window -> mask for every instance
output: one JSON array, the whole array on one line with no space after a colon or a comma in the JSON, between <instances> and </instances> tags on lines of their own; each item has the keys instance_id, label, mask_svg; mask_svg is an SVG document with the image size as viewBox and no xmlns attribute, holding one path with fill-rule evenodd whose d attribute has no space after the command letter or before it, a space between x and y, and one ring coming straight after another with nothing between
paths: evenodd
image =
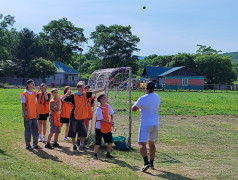
<instances>
[{"instance_id":1,"label":"window","mask_svg":"<svg viewBox=\"0 0 238 180\"><path fill-rule=\"evenodd\" d=\"M182 79L182 86L188 86L188 79Z\"/></svg>"}]
</instances>

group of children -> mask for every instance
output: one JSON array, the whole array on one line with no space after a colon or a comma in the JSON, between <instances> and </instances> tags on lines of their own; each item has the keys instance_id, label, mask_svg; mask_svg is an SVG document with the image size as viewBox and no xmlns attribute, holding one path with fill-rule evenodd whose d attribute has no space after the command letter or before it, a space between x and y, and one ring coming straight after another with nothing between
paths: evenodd
<instances>
[{"instance_id":1,"label":"group of children","mask_svg":"<svg viewBox=\"0 0 238 180\"><path fill-rule=\"evenodd\" d=\"M58 90L55 88L51 90L51 93L48 93L46 84L42 83L38 89L38 93L34 91L34 81L30 79L27 83L25 91L21 94L22 112L24 122L25 132L24 132L26 147L27 150L39 149L38 141L42 142L46 142L45 148L52 149L61 147L58 143L58 138L62 125L66 124L64 141L68 141L68 137L72 137L73 150L81 149L84 148L85 139L87 135L89 120L92 120L92 108L95 98L94 94L104 91L105 88L93 92L89 92L90 86L85 86L84 81L79 81L76 87L77 89L76 93L71 93L71 89L69 85L64 88L64 95L58 96ZM113 111L111 107L107 102L107 98L104 93L97 97L97 101L101 104L97 108L95 114L96 114L95 127L95 136L94 159L98 158L97 154L100 146L102 137L104 138L104 142L107 143L107 152L106 157L113 158L110 153L112 148L112 135L111 131L114 124L113 119ZM50 132L46 141L46 126L48 116L50 123ZM31 134L33 137L33 147L30 145L31 139ZM54 135L53 144L50 143L53 135ZM78 137L78 141L76 144L76 134ZM54 97L51 100L51 95Z\"/></svg>"}]
</instances>

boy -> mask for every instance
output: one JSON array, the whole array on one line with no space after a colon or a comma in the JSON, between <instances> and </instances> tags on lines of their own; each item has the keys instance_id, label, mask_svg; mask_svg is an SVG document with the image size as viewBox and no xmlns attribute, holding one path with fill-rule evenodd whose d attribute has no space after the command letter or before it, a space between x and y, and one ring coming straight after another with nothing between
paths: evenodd
<instances>
[{"instance_id":1,"label":"boy","mask_svg":"<svg viewBox=\"0 0 238 180\"><path fill-rule=\"evenodd\" d=\"M111 153L112 145L112 136L111 129L112 131L112 126L114 126L113 117L114 112L109 104L107 104L107 98L105 94L101 94L97 99L97 101L101 104L97 107L96 111L95 130L96 138L95 136L96 143L94 149L94 154L93 158L95 159L99 159L98 158L97 154L101 143L102 136L104 138L104 142L107 143L107 153L106 157L109 158L113 158L110 153ZM109 118L108 114L110 115L111 119L111 121L109 121Z\"/></svg>"},{"instance_id":2,"label":"boy","mask_svg":"<svg viewBox=\"0 0 238 180\"><path fill-rule=\"evenodd\" d=\"M87 129L84 120L85 119L87 118L87 100L92 97L92 93L96 94L97 93L105 90L105 88L103 89L92 92L85 92L84 89L84 83L82 83L81 81L77 83L77 92L74 93L65 98L63 102L69 103L73 105L73 108L71 112L70 122L69 129L68 137L71 137L72 139L73 146L73 150L77 150L77 147L75 141L76 133L80 134L81 138L80 139L80 145L79 149L83 149L84 145L85 138L87 137Z\"/></svg>"},{"instance_id":3,"label":"boy","mask_svg":"<svg viewBox=\"0 0 238 180\"><path fill-rule=\"evenodd\" d=\"M44 148L53 149L54 146L60 148L61 146L57 143L58 139L58 136L60 132L60 99L58 97L58 90L55 88L51 90L52 96L53 94L53 99L51 99L50 104L50 117L49 119L51 128L50 129L50 134L48 136L47 143ZM50 142L53 135L54 134L55 134L54 139L53 147L51 145Z\"/></svg>"},{"instance_id":4,"label":"boy","mask_svg":"<svg viewBox=\"0 0 238 180\"><path fill-rule=\"evenodd\" d=\"M38 126L37 122L38 114L37 110L36 105L37 100L35 91L33 90L34 86L34 81L31 79L27 81L26 90L22 93L21 97L22 109L22 115L23 115L25 131L24 132L26 147L27 150L39 149L40 148L38 145ZM31 140L31 134L33 137L33 149L30 144Z\"/></svg>"}]
</instances>

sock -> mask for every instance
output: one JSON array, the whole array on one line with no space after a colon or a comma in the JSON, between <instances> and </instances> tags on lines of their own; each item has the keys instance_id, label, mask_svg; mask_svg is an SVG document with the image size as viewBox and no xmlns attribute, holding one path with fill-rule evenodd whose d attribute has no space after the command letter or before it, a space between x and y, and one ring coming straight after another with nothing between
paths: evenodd
<instances>
[{"instance_id":1,"label":"sock","mask_svg":"<svg viewBox=\"0 0 238 180\"><path fill-rule=\"evenodd\" d=\"M148 159L148 157L146 156L143 157L144 162L144 166L145 165L149 164Z\"/></svg>"},{"instance_id":2,"label":"sock","mask_svg":"<svg viewBox=\"0 0 238 180\"><path fill-rule=\"evenodd\" d=\"M153 162L155 161L150 159L150 163L151 167L155 167L154 166Z\"/></svg>"},{"instance_id":3,"label":"sock","mask_svg":"<svg viewBox=\"0 0 238 180\"><path fill-rule=\"evenodd\" d=\"M97 153L93 153L95 154L93 155L97 157Z\"/></svg>"},{"instance_id":4,"label":"sock","mask_svg":"<svg viewBox=\"0 0 238 180\"><path fill-rule=\"evenodd\" d=\"M41 134L39 134L39 138L41 139Z\"/></svg>"},{"instance_id":5,"label":"sock","mask_svg":"<svg viewBox=\"0 0 238 180\"><path fill-rule=\"evenodd\" d=\"M43 135L43 139L45 139L45 135Z\"/></svg>"},{"instance_id":6,"label":"sock","mask_svg":"<svg viewBox=\"0 0 238 180\"><path fill-rule=\"evenodd\" d=\"M80 148L83 148L84 146L85 145L80 143Z\"/></svg>"}]
</instances>

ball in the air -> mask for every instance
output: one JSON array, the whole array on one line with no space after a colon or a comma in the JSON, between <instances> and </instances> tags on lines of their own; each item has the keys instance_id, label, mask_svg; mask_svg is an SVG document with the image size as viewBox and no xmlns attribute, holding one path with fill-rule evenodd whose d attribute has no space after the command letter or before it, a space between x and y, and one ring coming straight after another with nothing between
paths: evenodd
<instances>
[{"instance_id":1,"label":"ball in the air","mask_svg":"<svg viewBox=\"0 0 238 180\"><path fill-rule=\"evenodd\" d=\"M143 9L146 9L146 6L143 6Z\"/></svg>"}]
</instances>

